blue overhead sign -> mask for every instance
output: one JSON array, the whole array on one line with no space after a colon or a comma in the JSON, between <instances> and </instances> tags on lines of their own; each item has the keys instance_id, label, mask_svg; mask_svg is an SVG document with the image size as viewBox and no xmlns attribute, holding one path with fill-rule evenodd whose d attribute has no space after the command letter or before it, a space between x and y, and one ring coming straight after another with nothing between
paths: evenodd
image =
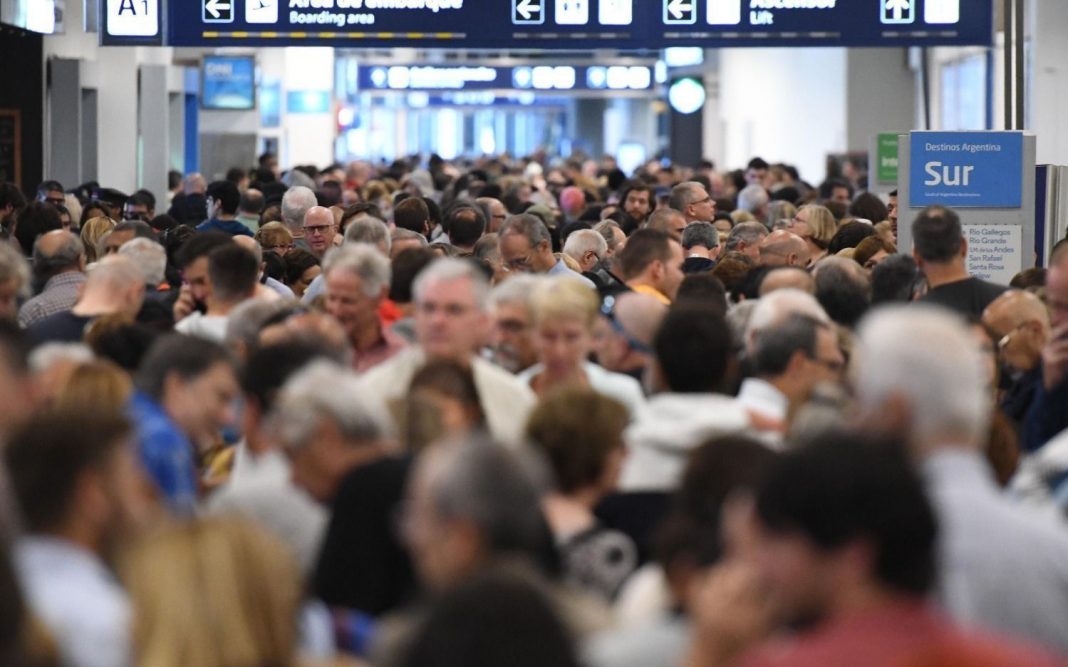
<instances>
[{"instance_id":1,"label":"blue overhead sign","mask_svg":"<svg viewBox=\"0 0 1068 667\"><path fill-rule=\"evenodd\" d=\"M940 205L955 207L1003 208L1020 208L1022 204L1023 162L1023 134L1019 132L913 132L910 136L909 204L913 207Z\"/></svg>"},{"instance_id":2,"label":"blue overhead sign","mask_svg":"<svg viewBox=\"0 0 1068 667\"><path fill-rule=\"evenodd\" d=\"M586 49L657 49L688 46L713 47L750 46L836 46L988 45L992 43L993 0L168 0L168 44L176 46L256 46L316 44L343 47L397 47Z\"/></svg>"},{"instance_id":3,"label":"blue overhead sign","mask_svg":"<svg viewBox=\"0 0 1068 667\"><path fill-rule=\"evenodd\" d=\"M579 66L555 64L512 66L480 65L359 65L357 83L360 92L394 91L525 91L548 92L584 91L652 91L655 87L652 65Z\"/></svg>"}]
</instances>

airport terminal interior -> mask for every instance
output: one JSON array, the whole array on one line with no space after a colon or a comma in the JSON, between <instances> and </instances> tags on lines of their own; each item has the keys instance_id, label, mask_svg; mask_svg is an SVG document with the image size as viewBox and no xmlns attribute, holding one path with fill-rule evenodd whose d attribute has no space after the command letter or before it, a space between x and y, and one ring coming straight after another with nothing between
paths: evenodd
<instances>
[{"instance_id":1,"label":"airport terminal interior","mask_svg":"<svg viewBox=\"0 0 1068 667\"><path fill-rule=\"evenodd\" d=\"M1068 642L1068 0L0 0L0 667L1012 667L1066 664Z\"/></svg>"}]
</instances>

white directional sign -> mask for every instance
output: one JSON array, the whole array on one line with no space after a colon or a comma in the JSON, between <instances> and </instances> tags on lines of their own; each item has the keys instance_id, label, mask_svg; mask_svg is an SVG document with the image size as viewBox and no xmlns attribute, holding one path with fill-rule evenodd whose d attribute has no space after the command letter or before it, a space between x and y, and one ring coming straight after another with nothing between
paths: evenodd
<instances>
[{"instance_id":1,"label":"white directional sign","mask_svg":"<svg viewBox=\"0 0 1068 667\"><path fill-rule=\"evenodd\" d=\"M202 0L202 18L205 23L232 23L234 20L234 15L233 4L236 0ZM250 1L255 2L255 0Z\"/></svg>"},{"instance_id":2,"label":"white directional sign","mask_svg":"<svg viewBox=\"0 0 1068 667\"><path fill-rule=\"evenodd\" d=\"M559 25L586 25L589 21L589 6L590 0L556 0L555 7L555 22Z\"/></svg>"},{"instance_id":3,"label":"white directional sign","mask_svg":"<svg viewBox=\"0 0 1068 667\"><path fill-rule=\"evenodd\" d=\"M664 4L664 23L667 25L691 25L696 23L697 15L697 11L696 0L663 0Z\"/></svg>"},{"instance_id":4,"label":"white directional sign","mask_svg":"<svg viewBox=\"0 0 1068 667\"><path fill-rule=\"evenodd\" d=\"M106 0L106 33L111 36L134 37L152 37L158 35L160 31L159 8L159 0Z\"/></svg>"},{"instance_id":5,"label":"white directional sign","mask_svg":"<svg viewBox=\"0 0 1068 667\"><path fill-rule=\"evenodd\" d=\"M740 25L742 13L741 0L709 0L707 18L708 25Z\"/></svg>"},{"instance_id":6,"label":"white directional sign","mask_svg":"<svg viewBox=\"0 0 1068 667\"><path fill-rule=\"evenodd\" d=\"M878 0L881 5L881 14L880 19L883 24L912 24L915 20L915 4L916 0Z\"/></svg>"},{"instance_id":7,"label":"white directional sign","mask_svg":"<svg viewBox=\"0 0 1068 667\"><path fill-rule=\"evenodd\" d=\"M927 0L925 4L924 13L924 19L926 23L933 24L957 24L960 20L960 0Z\"/></svg>"},{"instance_id":8,"label":"white directional sign","mask_svg":"<svg viewBox=\"0 0 1068 667\"><path fill-rule=\"evenodd\" d=\"M600 0L598 22L602 25L630 25L633 21L633 0Z\"/></svg>"},{"instance_id":9,"label":"white directional sign","mask_svg":"<svg viewBox=\"0 0 1068 667\"><path fill-rule=\"evenodd\" d=\"M512 0L512 22L516 25L540 25L545 23L544 0Z\"/></svg>"},{"instance_id":10,"label":"white directional sign","mask_svg":"<svg viewBox=\"0 0 1068 667\"><path fill-rule=\"evenodd\" d=\"M281 0L246 0L245 11L245 19L247 23L254 24L276 24L279 19L279 14L278 5ZM226 0L232 2L235 0Z\"/></svg>"}]
</instances>

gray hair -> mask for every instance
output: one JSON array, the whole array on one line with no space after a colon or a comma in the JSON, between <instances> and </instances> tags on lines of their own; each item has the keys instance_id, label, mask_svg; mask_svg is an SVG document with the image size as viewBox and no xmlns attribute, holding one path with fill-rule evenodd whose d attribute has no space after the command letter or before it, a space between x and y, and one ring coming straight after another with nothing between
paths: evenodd
<instances>
[{"instance_id":1,"label":"gray hair","mask_svg":"<svg viewBox=\"0 0 1068 667\"><path fill-rule=\"evenodd\" d=\"M701 183L693 181L688 181L676 185L670 192L668 203L669 208L681 212L689 205L698 199L698 187L703 191L704 187Z\"/></svg>"},{"instance_id":2,"label":"gray hair","mask_svg":"<svg viewBox=\"0 0 1068 667\"><path fill-rule=\"evenodd\" d=\"M167 261L166 250L158 242L144 238L135 238L124 244L119 250L119 255L129 257L140 269L143 275L145 284L154 286L158 286L164 281Z\"/></svg>"},{"instance_id":3,"label":"gray hair","mask_svg":"<svg viewBox=\"0 0 1068 667\"><path fill-rule=\"evenodd\" d=\"M291 231L302 229L305 216L309 210L317 205L317 201L314 192L309 188L302 186L297 186L289 189L283 196L281 210L283 221Z\"/></svg>"},{"instance_id":4,"label":"gray hair","mask_svg":"<svg viewBox=\"0 0 1068 667\"><path fill-rule=\"evenodd\" d=\"M593 226L593 231L597 232L606 240L607 250L614 251L618 245L618 239L615 233L616 229L622 230L621 226L613 220L605 220Z\"/></svg>"},{"instance_id":5,"label":"gray hair","mask_svg":"<svg viewBox=\"0 0 1068 667\"><path fill-rule=\"evenodd\" d=\"M391 266L389 261L376 247L361 243L351 243L329 250L323 260L322 269L324 277L336 270L348 271L360 279L363 292L370 297L376 297L391 284Z\"/></svg>"},{"instance_id":6,"label":"gray hair","mask_svg":"<svg viewBox=\"0 0 1068 667\"><path fill-rule=\"evenodd\" d=\"M11 243L0 243L0 282L15 280L19 283L18 292L20 296L28 296L29 292L30 272L26 259Z\"/></svg>"},{"instance_id":7,"label":"gray hair","mask_svg":"<svg viewBox=\"0 0 1068 667\"><path fill-rule=\"evenodd\" d=\"M537 479L531 467L515 453L485 438L439 443L419 461L416 474L427 483L428 494L435 511L446 520L462 520L471 522L482 532L487 545L494 554L509 552L537 553L542 542L543 526L538 503L539 491Z\"/></svg>"},{"instance_id":8,"label":"gray hair","mask_svg":"<svg viewBox=\"0 0 1068 667\"><path fill-rule=\"evenodd\" d=\"M746 187L739 192L737 196L737 208L748 211L755 214L763 207L769 203L770 198L766 190L760 185L753 184Z\"/></svg>"},{"instance_id":9,"label":"gray hair","mask_svg":"<svg viewBox=\"0 0 1068 667\"><path fill-rule=\"evenodd\" d=\"M269 421L283 447L291 451L303 447L315 437L321 421L325 419L334 424L346 440L359 443L372 443L388 437L390 428L383 408L369 403L365 398L365 393L355 373L338 364L323 359L311 363L288 380L281 391Z\"/></svg>"},{"instance_id":10,"label":"gray hair","mask_svg":"<svg viewBox=\"0 0 1068 667\"><path fill-rule=\"evenodd\" d=\"M864 319L860 325L854 353L855 365L853 379L860 406L875 410L895 395L909 402L910 433L915 440L925 442L965 437L969 444L976 445L981 442L990 420L991 399L986 390L987 381L980 350L973 336L959 317L940 308L923 304L885 306Z\"/></svg>"},{"instance_id":11,"label":"gray hair","mask_svg":"<svg viewBox=\"0 0 1068 667\"><path fill-rule=\"evenodd\" d=\"M689 250L695 247L704 247L710 249L718 247L719 243L719 233L710 222L700 221L696 221L687 225L682 233L681 242L683 249Z\"/></svg>"},{"instance_id":12,"label":"gray hair","mask_svg":"<svg viewBox=\"0 0 1068 667\"><path fill-rule=\"evenodd\" d=\"M551 243L551 238L548 228L542 219L532 214L511 215L498 231L500 239L509 234L516 234L527 238L532 248L543 242Z\"/></svg>"},{"instance_id":13,"label":"gray hair","mask_svg":"<svg viewBox=\"0 0 1068 667\"><path fill-rule=\"evenodd\" d=\"M144 284L144 274L140 267L129 257L120 255L110 255L97 262L88 270L86 288L105 287L118 290L122 290L136 284Z\"/></svg>"},{"instance_id":14,"label":"gray hair","mask_svg":"<svg viewBox=\"0 0 1068 667\"><path fill-rule=\"evenodd\" d=\"M494 286L488 296L488 309L492 311L504 304L518 305L529 309L532 295L539 285L548 279L544 276L531 274L521 274L508 279Z\"/></svg>"},{"instance_id":15,"label":"gray hair","mask_svg":"<svg viewBox=\"0 0 1068 667\"><path fill-rule=\"evenodd\" d=\"M776 326L791 316L800 315L808 317L822 324L830 324L831 320L814 296L798 289L787 288L774 291L760 298L749 319L745 337L747 346L751 348L755 335L765 329Z\"/></svg>"},{"instance_id":16,"label":"gray hair","mask_svg":"<svg viewBox=\"0 0 1068 667\"><path fill-rule=\"evenodd\" d=\"M228 317L224 340L224 344L234 350L238 345L242 345L247 349L251 349L257 344L259 335L265 324L276 316L288 310L294 310L299 306L297 302L286 300L249 299L237 306Z\"/></svg>"},{"instance_id":17,"label":"gray hair","mask_svg":"<svg viewBox=\"0 0 1068 667\"><path fill-rule=\"evenodd\" d=\"M607 254L607 243L601 234L591 229L582 229L574 232L569 235L563 249L563 253L579 261L586 252L593 251L599 260L604 260Z\"/></svg>"},{"instance_id":18,"label":"gray hair","mask_svg":"<svg viewBox=\"0 0 1068 667\"><path fill-rule=\"evenodd\" d=\"M359 215L345 229L344 237L345 243L361 243L376 246L384 255L389 256L392 244L391 236L388 226L381 220L369 215Z\"/></svg>"},{"instance_id":19,"label":"gray hair","mask_svg":"<svg viewBox=\"0 0 1068 667\"><path fill-rule=\"evenodd\" d=\"M54 272L74 266L79 266L80 259L85 255L84 246L79 236L70 232L62 232L67 235L64 241L52 254L45 254L40 249L40 244L45 235L39 236L34 243L33 252L33 270L36 275L49 275ZM6 264L10 259L5 256L0 256L0 260ZM18 258L25 264L24 258L19 253ZM10 273L10 269L6 270L0 269L2 273Z\"/></svg>"},{"instance_id":20,"label":"gray hair","mask_svg":"<svg viewBox=\"0 0 1068 667\"><path fill-rule=\"evenodd\" d=\"M461 259L445 257L437 259L427 266L416 278L413 284L413 295L416 303L421 302L427 285L434 282L465 279L470 282L477 307L481 310L485 310L489 289L489 285L485 276L473 263Z\"/></svg>"},{"instance_id":21,"label":"gray hair","mask_svg":"<svg viewBox=\"0 0 1068 667\"><path fill-rule=\"evenodd\" d=\"M94 354L87 344L81 343L46 343L33 350L28 359L28 366L32 374L38 374L46 371L59 362L71 362L77 364L87 363L94 360Z\"/></svg>"},{"instance_id":22,"label":"gray hair","mask_svg":"<svg viewBox=\"0 0 1068 667\"><path fill-rule=\"evenodd\" d=\"M420 242L421 247L425 248L429 246L429 242L425 236L415 231L402 228L396 228L391 231L390 235L391 241L390 246L399 241L404 240L416 240Z\"/></svg>"},{"instance_id":23,"label":"gray hair","mask_svg":"<svg viewBox=\"0 0 1068 667\"><path fill-rule=\"evenodd\" d=\"M730 252L736 250L739 244L744 242L748 245L752 245L757 243L768 234L768 228L761 223L757 222L743 222L734 226L728 236L725 246L725 251Z\"/></svg>"}]
</instances>

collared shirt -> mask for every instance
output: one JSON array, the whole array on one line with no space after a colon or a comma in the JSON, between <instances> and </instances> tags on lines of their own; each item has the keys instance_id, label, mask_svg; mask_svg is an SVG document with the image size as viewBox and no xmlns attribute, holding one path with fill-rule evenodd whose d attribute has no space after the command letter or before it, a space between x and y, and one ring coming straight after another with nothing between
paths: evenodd
<instances>
[{"instance_id":1,"label":"collared shirt","mask_svg":"<svg viewBox=\"0 0 1068 667\"><path fill-rule=\"evenodd\" d=\"M547 275L560 277L559 276L571 277L582 281L590 287L595 289L596 285L591 280L580 273L576 272L569 268L563 260L558 260L556 264L547 272Z\"/></svg>"},{"instance_id":2,"label":"collared shirt","mask_svg":"<svg viewBox=\"0 0 1068 667\"><path fill-rule=\"evenodd\" d=\"M634 292L651 296L657 299L661 303L669 307L672 303L670 298L652 286L646 285L632 285L631 288Z\"/></svg>"},{"instance_id":3,"label":"collared shirt","mask_svg":"<svg viewBox=\"0 0 1068 667\"><path fill-rule=\"evenodd\" d=\"M78 298L80 290L86 279L85 274L79 271L69 271L56 275L49 279L41 293L27 301L20 309L18 315L19 324L24 328L51 315L61 312L70 310L75 304Z\"/></svg>"},{"instance_id":4,"label":"collared shirt","mask_svg":"<svg viewBox=\"0 0 1068 667\"><path fill-rule=\"evenodd\" d=\"M14 548L14 563L19 580L33 614L43 623L57 643L64 664L74 667L124 667L130 664L129 645L130 605L124 592L111 573L96 555L75 544L58 538L42 536L26 536L19 539Z\"/></svg>"},{"instance_id":5,"label":"collared shirt","mask_svg":"<svg viewBox=\"0 0 1068 667\"><path fill-rule=\"evenodd\" d=\"M135 427L141 461L170 508L182 514L192 515L195 511L198 495L198 483L192 443L154 399L137 391L131 398L128 407L128 413Z\"/></svg>"},{"instance_id":6,"label":"collared shirt","mask_svg":"<svg viewBox=\"0 0 1068 667\"><path fill-rule=\"evenodd\" d=\"M369 349L362 352L354 350L353 359L353 368L358 373L363 373L386 361L409 345L406 340L387 326L381 329L381 339Z\"/></svg>"},{"instance_id":7,"label":"collared shirt","mask_svg":"<svg viewBox=\"0 0 1068 667\"><path fill-rule=\"evenodd\" d=\"M1068 655L1068 539L1068 529L1062 521L1032 508L1015 504L997 488L988 464L978 451L957 447L945 447L927 458L922 467L929 494L939 519L940 574L939 597L944 608L958 621L1033 640Z\"/></svg>"},{"instance_id":8,"label":"collared shirt","mask_svg":"<svg viewBox=\"0 0 1068 667\"><path fill-rule=\"evenodd\" d=\"M744 380L739 390L737 398L740 404L745 408L766 419L785 424L788 418L789 406L789 399L779 389L762 379L754 377L749 377Z\"/></svg>"}]
</instances>

